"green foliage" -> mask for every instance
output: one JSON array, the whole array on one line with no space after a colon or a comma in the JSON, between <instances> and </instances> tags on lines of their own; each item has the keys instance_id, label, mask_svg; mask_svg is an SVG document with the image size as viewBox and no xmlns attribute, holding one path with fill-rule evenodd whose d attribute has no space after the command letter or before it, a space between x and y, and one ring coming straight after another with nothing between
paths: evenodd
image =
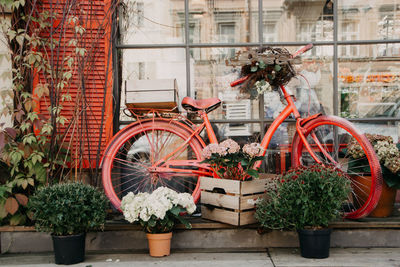
<instances>
[{"instance_id":1,"label":"green foliage","mask_svg":"<svg viewBox=\"0 0 400 267\"><path fill-rule=\"evenodd\" d=\"M187 229L191 229L191 224L187 220L183 218L180 214L186 212L187 210L180 206L174 206L173 208L167 211L164 218L162 219L157 218L155 215L152 215L148 221L138 220L146 233L153 233L151 234L160 233L166 233L172 231L176 223L184 224Z\"/></svg>"},{"instance_id":2,"label":"green foliage","mask_svg":"<svg viewBox=\"0 0 400 267\"><path fill-rule=\"evenodd\" d=\"M44 10L39 11L36 1L26 5L25 0L0 0L0 11L11 10L12 24L5 19L0 21L0 28L4 34L5 40L9 47L12 68L10 76L12 81L11 87L6 90L7 94L2 96L3 102L11 102L1 111L1 115L11 117L14 125L6 127L0 124L0 161L6 165L7 179L0 182L0 225L9 224L13 225L30 224L30 216L24 201L39 187L61 180L66 163L70 159L69 152L64 146L62 137L58 129L69 121L61 115L63 101L71 101L71 97L66 89L75 70L76 57L83 56L85 51L78 51L74 54L53 61L51 56L59 51L74 50L78 42L72 38L67 46L60 45L60 36L48 30L54 26L51 20L56 20L60 14ZM36 113L36 106L39 100L45 96L51 112L47 117ZM77 22L76 17L67 14L68 18L64 25L72 25ZM83 34L86 30L79 26L75 26L76 34ZM35 77L39 81L33 92L32 81Z\"/></svg>"},{"instance_id":3,"label":"green foliage","mask_svg":"<svg viewBox=\"0 0 400 267\"><path fill-rule=\"evenodd\" d=\"M106 209L108 206L108 201L105 195L92 186L80 183L64 183L42 188L33 195L30 200L29 205L33 212L33 218L35 221L35 226L38 231L51 233L55 235L68 235L77 234L93 230L102 229L105 223Z\"/></svg>"},{"instance_id":4,"label":"green foliage","mask_svg":"<svg viewBox=\"0 0 400 267\"><path fill-rule=\"evenodd\" d=\"M268 192L268 197L257 204L256 217L263 227L271 229L303 229L308 227L315 228L324 227L328 226L329 222L338 217L343 203L347 198L350 191L350 182L345 174L331 166L314 165L308 168L302 166L296 169L291 170L277 181L277 190Z\"/></svg>"}]
</instances>

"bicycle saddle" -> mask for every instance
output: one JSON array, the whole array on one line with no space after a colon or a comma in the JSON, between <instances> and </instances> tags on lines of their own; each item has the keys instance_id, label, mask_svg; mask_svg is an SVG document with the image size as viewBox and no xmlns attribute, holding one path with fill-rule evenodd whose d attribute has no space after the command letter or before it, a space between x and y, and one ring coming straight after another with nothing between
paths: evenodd
<instances>
[{"instance_id":1,"label":"bicycle saddle","mask_svg":"<svg viewBox=\"0 0 400 267\"><path fill-rule=\"evenodd\" d=\"M217 108L221 105L221 100L217 98L211 98L199 100L196 100L190 97L184 97L182 101L182 107L187 110L192 111L204 110L207 114L208 113Z\"/></svg>"}]
</instances>

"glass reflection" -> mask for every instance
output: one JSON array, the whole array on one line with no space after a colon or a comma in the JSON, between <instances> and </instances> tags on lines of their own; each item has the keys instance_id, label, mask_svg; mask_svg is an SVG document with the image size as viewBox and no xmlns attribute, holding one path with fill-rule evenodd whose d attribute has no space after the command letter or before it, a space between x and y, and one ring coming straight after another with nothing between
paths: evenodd
<instances>
[{"instance_id":1,"label":"glass reflection","mask_svg":"<svg viewBox=\"0 0 400 267\"><path fill-rule=\"evenodd\" d=\"M389 57L379 57L379 45L354 45L349 47L353 50L359 51L359 56L349 58L345 57L339 57L339 77L338 77L340 97L340 115L344 117L355 118L384 117L391 117L400 118L400 91L398 90L400 83L400 55Z\"/></svg>"},{"instance_id":2,"label":"glass reflection","mask_svg":"<svg viewBox=\"0 0 400 267\"><path fill-rule=\"evenodd\" d=\"M158 43L162 44L167 43L183 43L185 35L184 31L185 27L184 8L184 1L179 0L165 0L161 1L153 0L138 0L124 0L121 6L119 23L121 36L121 43L126 44L151 44Z\"/></svg>"},{"instance_id":3,"label":"glass reflection","mask_svg":"<svg viewBox=\"0 0 400 267\"><path fill-rule=\"evenodd\" d=\"M333 5L331 1L311 1L263 0L263 41L267 43L274 42L284 42L303 41L307 42L324 41L333 41Z\"/></svg>"},{"instance_id":4,"label":"glass reflection","mask_svg":"<svg viewBox=\"0 0 400 267\"><path fill-rule=\"evenodd\" d=\"M332 68L333 70L332 62L333 46L324 46L322 47L315 47L306 53L302 55L302 61L300 65L295 65L298 75L290 81L286 87L289 88L296 97L296 105L302 116L307 116L318 113L327 114L333 114L333 97ZM292 53L301 47L296 48L290 48ZM317 56L315 50L320 50L321 52Z\"/></svg>"},{"instance_id":5,"label":"glass reflection","mask_svg":"<svg viewBox=\"0 0 400 267\"><path fill-rule=\"evenodd\" d=\"M254 42L258 41L258 0L189 0L189 43L227 43L250 42Z\"/></svg>"},{"instance_id":6,"label":"glass reflection","mask_svg":"<svg viewBox=\"0 0 400 267\"><path fill-rule=\"evenodd\" d=\"M123 113L125 106L127 90L132 91L143 90L143 88L136 88L138 83L137 81L146 81L148 85L153 87L160 83L159 80L164 79L171 80L176 79L176 83L178 91L178 101L179 105L183 97L187 95L186 88L186 63L185 50L182 48L172 48L170 49L127 49L121 50L122 77L121 86L121 105L120 120L130 120Z\"/></svg>"},{"instance_id":7,"label":"glass reflection","mask_svg":"<svg viewBox=\"0 0 400 267\"><path fill-rule=\"evenodd\" d=\"M376 39L381 40L396 39L400 38L400 5L394 0L376 1L354 0L338 0L338 40L361 40ZM391 51L386 51L387 55Z\"/></svg>"},{"instance_id":8,"label":"glass reflection","mask_svg":"<svg viewBox=\"0 0 400 267\"><path fill-rule=\"evenodd\" d=\"M220 98L223 102L222 108L214 111L209 114L210 118L215 119L229 119L234 120L255 119L259 118L258 100L250 100L249 96L244 96L239 94L239 87L231 88L230 83L239 78L240 68L226 65L226 60L230 59L237 51L247 49L245 48L194 48L189 52L192 56L190 66L193 71L192 83L194 90L194 96L198 99L202 99L214 97ZM252 131L246 127L238 127L235 129L249 133Z\"/></svg>"}]
</instances>

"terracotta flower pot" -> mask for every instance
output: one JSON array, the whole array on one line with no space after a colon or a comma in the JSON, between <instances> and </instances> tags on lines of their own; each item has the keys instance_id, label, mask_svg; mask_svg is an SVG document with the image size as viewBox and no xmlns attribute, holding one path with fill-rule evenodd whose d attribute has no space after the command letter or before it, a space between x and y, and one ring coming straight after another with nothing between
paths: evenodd
<instances>
[{"instance_id":1,"label":"terracotta flower pot","mask_svg":"<svg viewBox=\"0 0 400 267\"><path fill-rule=\"evenodd\" d=\"M147 237L149 246L149 250L150 256L155 257L161 257L170 255L170 245L172 236L172 232L168 233L153 234L147 233Z\"/></svg>"},{"instance_id":2,"label":"terracotta flower pot","mask_svg":"<svg viewBox=\"0 0 400 267\"><path fill-rule=\"evenodd\" d=\"M397 189L388 186L384 180L383 182L382 191L381 196L376 207L369 215L369 217L381 218L390 216L393 210ZM366 176L362 177L353 177L356 182L364 185L370 188L371 180L366 178L371 176ZM364 201L367 199L368 195L356 187L353 187L353 189L358 196Z\"/></svg>"}]
</instances>

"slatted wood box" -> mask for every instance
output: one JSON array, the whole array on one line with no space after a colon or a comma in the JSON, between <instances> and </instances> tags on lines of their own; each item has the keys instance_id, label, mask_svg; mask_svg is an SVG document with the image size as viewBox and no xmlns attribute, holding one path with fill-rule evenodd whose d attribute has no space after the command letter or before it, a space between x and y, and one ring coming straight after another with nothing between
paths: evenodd
<instances>
[{"instance_id":1,"label":"slatted wood box","mask_svg":"<svg viewBox=\"0 0 400 267\"><path fill-rule=\"evenodd\" d=\"M205 177L201 177L200 185L201 191L201 208L202 218L221 222L238 226L256 223L256 220L254 216L255 210L255 200L264 196L266 180L264 179L256 179L249 181L240 181L224 179L220 179Z\"/></svg>"},{"instance_id":2,"label":"slatted wood box","mask_svg":"<svg viewBox=\"0 0 400 267\"><path fill-rule=\"evenodd\" d=\"M178 92L177 83L176 79L156 79L152 80L126 80L126 106L129 108L152 109L172 109L177 107L179 101L178 96Z\"/></svg>"}]
</instances>

